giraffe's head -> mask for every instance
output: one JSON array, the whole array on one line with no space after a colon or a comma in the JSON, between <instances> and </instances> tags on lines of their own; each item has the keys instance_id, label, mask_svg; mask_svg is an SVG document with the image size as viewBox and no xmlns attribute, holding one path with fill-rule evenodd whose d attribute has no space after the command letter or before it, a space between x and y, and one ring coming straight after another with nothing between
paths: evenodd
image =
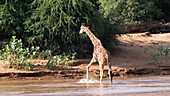
<instances>
[{"instance_id":1,"label":"giraffe's head","mask_svg":"<svg viewBox=\"0 0 170 96\"><path fill-rule=\"evenodd\" d=\"M86 28L85 23L82 23L80 29L79 34L82 34Z\"/></svg>"}]
</instances>

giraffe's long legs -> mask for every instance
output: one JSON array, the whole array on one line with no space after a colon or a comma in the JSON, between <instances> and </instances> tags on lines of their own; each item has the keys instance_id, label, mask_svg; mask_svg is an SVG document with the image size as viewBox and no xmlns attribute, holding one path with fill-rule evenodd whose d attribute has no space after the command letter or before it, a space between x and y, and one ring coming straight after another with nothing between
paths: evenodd
<instances>
[{"instance_id":1,"label":"giraffe's long legs","mask_svg":"<svg viewBox=\"0 0 170 96\"><path fill-rule=\"evenodd\" d=\"M93 58L87 66L86 69L86 78L88 81L89 77L89 69L90 67L95 61Z\"/></svg>"},{"instance_id":2,"label":"giraffe's long legs","mask_svg":"<svg viewBox=\"0 0 170 96\"><path fill-rule=\"evenodd\" d=\"M102 81L104 69L104 65L102 64L99 65L100 71L100 83Z\"/></svg>"},{"instance_id":3,"label":"giraffe's long legs","mask_svg":"<svg viewBox=\"0 0 170 96\"><path fill-rule=\"evenodd\" d=\"M110 80L111 83L112 81L112 76L113 78L112 72L111 68L110 70L109 68L108 72Z\"/></svg>"},{"instance_id":4,"label":"giraffe's long legs","mask_svg":"<svg viewBox=\"0 0 170 96\"><path fill-rule=\"evenodd\" d=\"M113 77L112 73L111 64L108 64L109 70L108 68L108 73L110 80L111 83L112 81L112 75Z\"/></svg>"}]
</instances>

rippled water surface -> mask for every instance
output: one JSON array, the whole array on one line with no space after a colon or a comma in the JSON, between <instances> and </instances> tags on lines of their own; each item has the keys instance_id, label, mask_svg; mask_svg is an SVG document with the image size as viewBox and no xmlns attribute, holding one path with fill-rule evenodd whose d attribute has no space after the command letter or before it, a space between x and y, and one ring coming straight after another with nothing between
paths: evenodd
<instances>
[{"instance_id":1,"label":"rippled water surface","mask_svg":"<svg viewBox=\"0 0 170 96\"><path fill-rule=\"evenodd\" d=\"M131 93L150 92L166 91L170 91L170 76L150 76L148 77L138 77L118 78L114 78L113 83L111 83L107 80L105 80L101 83L100 83L96 80L92 80L86 81L85 79L77 80L68 79L60 80L19 80L21 81L13 80L1 81L0 84L0 95L3 96L103 96L119 94Z\"/></svg>"}]
</instances>

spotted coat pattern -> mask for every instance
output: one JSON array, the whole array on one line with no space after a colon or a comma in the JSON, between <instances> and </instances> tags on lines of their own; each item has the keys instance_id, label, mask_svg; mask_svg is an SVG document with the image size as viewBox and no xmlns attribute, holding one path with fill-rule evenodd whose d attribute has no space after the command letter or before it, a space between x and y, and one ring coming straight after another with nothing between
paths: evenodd
<instances>
[{"instance_id":1,"label":"spotted coat pattern","mask_svg":"<svg viewBox=\"0 0 170 96\"><path fill-rule=\"evenodd\" d=\"M95 62L98 62L99 63L100 75L100 82L101 82L103 77L103 73L104 65L105 65L107 64L109 68L108 74L109 74L110 81L112 82L112 74L111 67L111 63L109 63L109 55L108 51L104 48L101 42L90 30L90 29L83 24L82 23L80 30L80 34L84 32L87 34L91 41L93 45L93 56L90 62L87 66L87 76L86 74L87 81L89 77L88 76L89 68L91 65L92 64Z\"/></svg>"}]
</instances>

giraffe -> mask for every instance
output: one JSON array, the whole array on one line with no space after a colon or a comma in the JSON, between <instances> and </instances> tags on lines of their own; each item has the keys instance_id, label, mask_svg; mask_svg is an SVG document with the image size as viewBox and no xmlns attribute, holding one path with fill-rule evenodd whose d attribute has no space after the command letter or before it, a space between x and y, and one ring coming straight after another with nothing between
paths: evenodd
<instances>
[{"instance_id":1,"label":"giraffe","mask_svg":"<svg viewBox=\"0 0 170 96\"><path fill-rule=\"evenodd\" d=\"M89 69L92 64L96 62L100 63L99 64L100 74L100 82L101 82L103 77L104 65L107 64L109 69L108 68L109 79L110 77L110 82L112 82L112 75L111 64L109 62L109 56L110 56L108 51L104 48L101 42L90 30L87 26L86 27L84 23L82 24L81 25L79 34L82 34L84 32L88 35L93 45L93 56L90 62L86 67L86 78L88 81L89 75Z\"/></svg>"}]
</instances>

